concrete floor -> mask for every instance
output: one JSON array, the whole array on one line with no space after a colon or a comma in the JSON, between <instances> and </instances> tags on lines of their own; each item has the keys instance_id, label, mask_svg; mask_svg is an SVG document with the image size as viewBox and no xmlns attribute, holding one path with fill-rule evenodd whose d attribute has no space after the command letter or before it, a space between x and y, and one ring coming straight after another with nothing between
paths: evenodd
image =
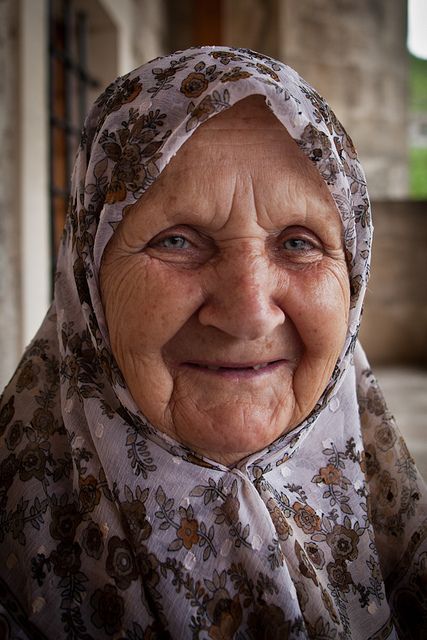
<instances>
[{"instance_id":1,"label":"concrete floor","mask_svg":"<svg viewBox=\"0 0 427 640\"><path fill-rule=\"evenodd\" d=\"M415 459L419 470L427 481L427 370L410 368L387 367L389 368L374 368L374 372L377 377L386 399L389 408L395 417L400 430L404 437L408 447Z\"/></svg>"}]
</instances>

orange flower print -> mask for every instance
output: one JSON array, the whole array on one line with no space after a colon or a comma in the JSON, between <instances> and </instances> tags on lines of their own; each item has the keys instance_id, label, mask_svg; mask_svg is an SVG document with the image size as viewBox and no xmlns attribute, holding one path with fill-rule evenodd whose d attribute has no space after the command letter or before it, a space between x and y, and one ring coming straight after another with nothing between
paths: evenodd
<instances>
[{"instance_id":1,"label":"orange flower print","mask_svg":"<svg viewBox=\"0 0 427 640\"><path fill-rule=\"evenodd\" d=\"M365 449L364 454L364 463L365 461L367 479L369 480L375 475L379 472L380 468L379 462L378 462L375 448L372 444L368 444Z\"/></svg>"},{"instance_id":2,"label":"orange flower print","mask_svg":"<svg viewBox=\"0 0 427 640\"><path fill-rule=\"evenodd\" d=\"M326 535L326 541L331 550L334 559L340 561L352 561L356 559L358 555L358 549L359 537L357 533L352 529L339 524L335 524L331 532Z\"/></svg>"},{"instance_id":3,"label":"orange flower print","mask_svg":"<svg viewBox=\"0 0 427 640\"><path fill-rule=\"evenodd\" d=\"M191 110L190 117L185 130L189 131L196 127L200 123L204 122L209 116L215 112L215 107L213 103L211 95L206 95L198 105Z\"/></svg>"},{"instance_id":4,"label":"orange flower print","mask_svg":"<svg viewBox=\"0 0 427 640\"><path fill-rule=\"evenodd\" d=\"M379 479L379 493L377 498L380 505L384 507L393 507L396 503L397 498L399 490L396 480L392 477L388 471L385 470L380 473Z\"/></svg>"},{"instance_id":5,"label":"orange flower print","mask_svg":"<svg viewBox=\"0 0 427 640\"><path fill-rule=\"evenodd\" d=\"M208 87L208 81L203 73L192 72L182 81L180 91L187 97L192 98L196 98L200 96Z\"/></svg>"},{"instance_id":6,"label":"orange flower print","mask_svg":"<svg viewBox=\"0 0 427 640\"><path fill-rule=\"evenodd\" d=\"M108 204L113 204L117 202L121 202L125 199L127 192L126 186L124 182L113 178L109 186L108 191L106 195L105 202Z\"/></svg>"},{"instance_id":7,"label":"orange flower print","mask_svg":"<svg viewBox=\"0 0 427 640\"><path fill-rule=\"evenodd\" d=\"M358 275L351 278L350 283L350 289L351 297L356 299L360 292L363 282L362 276Z\"/></svg>"},{"instance_id":8,"label":"orange flower print","mask_svg":"<svg viewBox=\"0 0 427 640\"><path fill-rule=\"evenodd\" d=\"M328 563L327 568L328 576L330 580L332 586L338 589L343 592L348 592L350 587L353 582L352 578L350 574L347 570L346 563L338 559L335 563Z\"/></svg>"},{"instance_id":9,"label":"orange flower print","mask_svg":"<svg viewBox=\"0 0 427 640\"><path fill-rule=\"evenodd\" d=\"M327 466L320 469L319 474L323 482L328 485L340 485L342 477L342 472L332 464L328 464Z\"/></svg>"},{"instance_id":10,"label":"orange flower print","mask_svg":"<svg viewBox=\"0 0 427 640\"><path fill-rule=\"evenodd\" d=\"M92 511L96 505L100 503L101 493L96 479L93 475L89 475L84 478L80 478L79 482L80 486L79 498L82 506L85 511Z\"/></svg>"},{"instance_id":11,"label":"orange flower print","mask_svg":"<svg viewBox=\"0 0 427 640\"><path fill-rule=\"evenodd\" d=\"M383 396L381 392L377 386L371 386L367 393L367 408L369 412L375 415L380 416L387 412L387 407Z\"/></svg>"},{"instance_id":12,"label":"orange flower print","mask_svg":"<svg viewBox=\"0 0 427 640\"><path fill-rule=\"evenodd\" d=\"M113 578L118 588L122 589L126 589L130 586L131 582L138 579L138 571L136 561L130 543L125 539L121 539L117 536L113 536L109 541L108 546L108 554L106 562L106 569L109 576Z\"/></svg>"},{"instance_id":13,"label":"orange flower print","mask_svg":"<svg viewBox=\"0 0 427 640\"><path fill-rule=\"evenodd\" d=\"M183 544L186 549L191 549L191 547L199 541L198 528L198 524L197 520L193 519L189 519L185 518L181 518L180 527L177 532L177 536L182 540Z\"/></svg>"},{"instance_id":14,"label":"orange flower print","mask_svg":"<svg viewBox=\"0 0 427 640\"><path fill-rule=\"evenodd\" d=\"M38 381L38 375L40 371L40 367L34 364L32 360L28 360L21 368L17 382L16 389L17 393L21 393L25 389L31 390L35 387Z\"/></svg>"},{"instance_id":15,"label":"orange flower print","mask_svg":"<svg viewBox=\"0 0 427 640\"><path fill-rule=\"evenodd\" d=\"M310 541L304 543L304 548L307 555L310 560L314 566L314 567L318 569L322 569L325 563L324 552L319 548L315 542Z\"/></svg>"},{"instance_id":16,"label":"orange flower print","mask_svg":"<svg viewBox=\"0 0 427 640\"><path fill-rule=\"evenodd\" d=\"M274 500L270 498L267 503L267 507L270 513L271 518L280 540L284 541L288 538L291 531L289 524L282 511L277 505Z\"/></svg>"},{"instance_id":17,"label":"orange flower print","mask_svg":"<svg viewBox=\"0 0 427 640\"><path fill-rule=\"evenodd\" d=\"M294 518L297 525L299 527L307 534L311 534L320 529L320 517L316 513L313 508L308 505L302 504L298 502L295 502L292 507L295 512L294 514Z\"/></svg>"},{"instance_id":18,"label":"orange flower print","mask_svg":"<svg viewBox=\"0 0 427 640\"><path fill-rule=\"evenodd\" d=\"M386 451L392 448L397 440L397 436L395 431L390 424L384 421L376 430L375 435L375 440L378 446L382 451Z\"/></svg>"},{"instance_id":19,"label":"orange flower print","mask_svg":"<svg viewBox=\"0 0 427 640\"><path fill-rule=\"evenodd\" d=\"M118 110L125 104L131 103L138 96L142 89L142 85L138 78L129 79L129 77L120 85L108 102L108 112L113 112Z\"/></svg>"},{"instance_id":20,"label":"orange flower print","mask_svg":"<svg viewBox=\"0 0 427 640\"><path fill-rule=\"evenodd\" d=\"M107 636L112 636L120 631L124 614L124 603L123 598L119 595L115 586L108 584L102 589L97 589L91 597L90 601L93 611L91 618L92 622L97 629L104 629Z\"/></svg>"},{"instance_id":21,"label":"orange flower print","mask_svg":"<svg viewBox=\"0 0 427 640\"><path fill-rule=\"evenodd\" d=\"M321 586L320 587L321 591L321 595L323 603L330 616L331 620L335 623L339 623L339 618L334 606L333 601L328 591Z\"/></svg>"},{"instance_id":22,"label":"orange flower print","mask_svg":"<svg viewBox=\"0 0 427 640\"><path fill-rule=\"evenodd\" d=\"M268 604L261 599L259 605L248 615L248 625L250 633L250 637L260 639L275 639L288 640L291 636L290 622L286 618L284 611L275 604Z\"/></svg>"},{"instance_id":23,"label":"orange flower print","mask_svg":"<svg viewBox=\"0 0 427 640\"><path fill-rule=\"evenodd\" d=\"M54 416L52 412L41 407L38 407L34 413L31 422L31 424L37 432L46 437L47 437L53 434L55 430L55 421Z\"/></svg>"},{"instance_id":24,"label":"orange flower print","mask_svg":"<svg viewBox=\"0 0 427 640\"><path fill-rule=\"evenodd\" d=\"M209 616L213 623L209 630L209 637L213 640L232 640L241 623L242 617L242 609L237 595L231 600L228 593L225 589L219 589L212 600L207 603L210 611Z\"/></svg>"},{"instance_id":25,"label":"orange flower print","mask_svg":"<svg viewBox=\"0 0 427 640\"><path fill-rule=\"evenodd\" d=\"M311 579L316 586L318 585L318 581L317 576L315 570L306 553L302 548L300 544L296 540L295 545L295 550L296 556L299 562L299 566L298 567L301 574L306 578Z\"/></svg>"},{"instance_id":26,"label":"orange flower print","mask_svg":"<svg viewBox=\"0 0 427 640\"><path fill-rule=\"evenodd\" d=\"M18 459L19 463L19 475L21 480L26 481L34 477L41 481L45 475L45 469L47 460L46 453L40 446L35 443L29 443L21 452Z\"/></svg>"},{"instance_id":27,"label":"orange flower print","mask_svg":"<svg viewBox=\"0 0 427 640\"><path fill-rule=\"evenodd\" d=\"M237 497L232 496L234 495L228 494L221 508L221 510L225 517L227 521L230 525L234 525L238 523L239 519L239 513L240 503Z\"/></svg>"}]
</instances>

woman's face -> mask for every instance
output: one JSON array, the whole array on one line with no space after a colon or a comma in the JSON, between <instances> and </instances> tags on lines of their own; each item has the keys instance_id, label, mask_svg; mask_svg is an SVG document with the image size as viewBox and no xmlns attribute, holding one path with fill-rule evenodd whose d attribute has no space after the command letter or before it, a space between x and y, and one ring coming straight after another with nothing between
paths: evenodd
<instances>
[{"instance_id":1,"label":"woman's face","mask_svg":"<svg viewBox=\"0 0 427 640\"><path fill-rule=\"evenodd\" d=\"M196 451L228 465L264 447L299 423L310 413L328 383L345 339L349 307L349 282L342 241L342 224L324 181L259 96L246 99L202 125L182 147L150 189L130 210L106 247L101 268L101 290L112 349L129 388L142 413L155 426Z\"/></svg>"}]
</instances>

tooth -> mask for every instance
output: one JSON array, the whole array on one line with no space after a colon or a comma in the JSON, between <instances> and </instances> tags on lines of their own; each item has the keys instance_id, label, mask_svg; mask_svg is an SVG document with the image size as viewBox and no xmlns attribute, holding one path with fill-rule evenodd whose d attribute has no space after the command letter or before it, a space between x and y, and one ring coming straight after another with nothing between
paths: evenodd
<instances>
[{"instance_id":1,"label":"tooth","mask_svg":"<svg viewBox=\"0 0 427 640\"><path fill-rule=\"evenodd\" d=\"M266 364L261 364L253 366L254 371L255 370L258 370L262 368L265 368L266 367L268 363L264 363Z\"/></svg>"}]
</instances>

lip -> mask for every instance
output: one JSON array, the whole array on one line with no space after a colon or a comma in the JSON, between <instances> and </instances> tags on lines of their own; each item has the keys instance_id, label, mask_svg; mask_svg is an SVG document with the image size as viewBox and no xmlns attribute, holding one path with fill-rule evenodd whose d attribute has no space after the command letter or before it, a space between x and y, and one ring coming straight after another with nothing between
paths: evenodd
<instances>
[{"instance_id":1,"label":"lip","mask_svg":"<svg viewBox=\"0 0 427 640\"><path fill-rule=\"evenodd\" d=\"M191 369L202 374L230 378L239 378L237 379L259 377L271 373L288 361L284 359L278 359L270 361L256 361L244 363L211 361L207 362L199 361L184 362L181 366Z\"/></svg>"}]
</instances>

